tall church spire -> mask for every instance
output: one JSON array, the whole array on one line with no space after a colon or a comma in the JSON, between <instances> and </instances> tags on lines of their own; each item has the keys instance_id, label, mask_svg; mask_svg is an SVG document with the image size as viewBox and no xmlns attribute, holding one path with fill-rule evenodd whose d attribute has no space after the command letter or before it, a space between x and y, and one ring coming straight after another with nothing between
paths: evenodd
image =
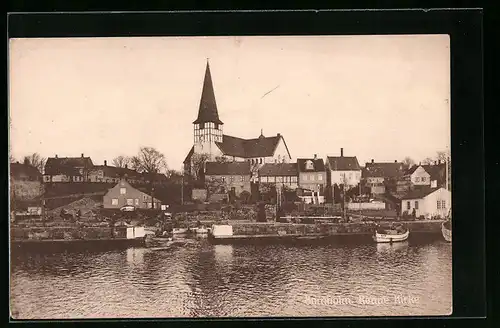
<instances>
[{"instance_id":1,"label":"tall church spire","mask_svg":"<svg viewBox=\"0 0 500 328\"><path fill-rule=\"evenodd\" d=\"M194 124L211 122L219 124L224 124L219 118L211 75L209 63L207 57L207 61L205 74L200 102L198 116L196 120L192 123Z\"/></svg>"}]
</instances>

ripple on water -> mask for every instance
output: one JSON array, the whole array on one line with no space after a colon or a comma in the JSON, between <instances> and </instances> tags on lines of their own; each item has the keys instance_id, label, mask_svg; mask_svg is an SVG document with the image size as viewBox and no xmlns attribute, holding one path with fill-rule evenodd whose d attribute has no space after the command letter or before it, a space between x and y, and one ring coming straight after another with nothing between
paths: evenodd
<instances>
[{"instance_id":1,"label":"ripple on water","mask_svg":"<svg viewBox=\"0 0 500 328\"><path fill-rule=\"evenodd\" d=\"M211 245L201 240L196 247L159 251L143 248L133 248L122 251L95 253L67 253L12 258L11 301L20 318L71 318L158 317L271 316L345 316L374 315L421 315L448 314L451 309L451 247L443 243L412 245L405 243L390 245L335 245L294 247L282 245L256 246ZM387 304L369 305L359 303L360 297L393 298L397 295L419 297L417 304ZM338 304L342 300L351 300L351 304ZM323 304L312 304L311 300L319 301Z\"/></svg>"}]
</instances>

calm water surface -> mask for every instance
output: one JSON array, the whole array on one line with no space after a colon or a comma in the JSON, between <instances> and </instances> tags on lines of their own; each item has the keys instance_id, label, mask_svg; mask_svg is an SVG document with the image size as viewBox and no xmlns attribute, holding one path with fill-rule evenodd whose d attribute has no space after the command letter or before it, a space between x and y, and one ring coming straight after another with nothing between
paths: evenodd
<instances>
[{"instance_id":1,"label":"calm water surface","mask_svg":"<svg viewBox=\"0 0 500 328\"><path fill-rule=\"evenodd\" d=\"M201 239L188 247L165 250L156 250L145 248L130 248L125 250L99 253L68 253L14 257L11 266L11 306L18 314L15 318L92 318L147 317L325 316L443 315L452 313L452 286L451 245L443 241L420 243L406 242L392 245L370 244L312 246L258 245L212 245Z\"/></svg>"}]
</instances>

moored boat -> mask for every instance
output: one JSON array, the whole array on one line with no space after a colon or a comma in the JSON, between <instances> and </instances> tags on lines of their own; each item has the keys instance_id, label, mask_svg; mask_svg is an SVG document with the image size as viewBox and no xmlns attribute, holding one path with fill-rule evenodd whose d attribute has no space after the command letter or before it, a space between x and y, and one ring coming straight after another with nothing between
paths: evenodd
<instances>
[{"instance_id":1,"label":"moored boat","mask_svg":"<svg viewBox=\"0 0 500 328\"><path fill-rule=\"evenodd\" d=\"M386 229L378 227L375 231L372 239L378 243L386 243L399 242L407 240L409 236L409 231L407 228L399 227L393 227Z\"/></svg>"},{"instance_id":2,"label":"moored boat","mask_svg":"<svg viewBox=\"0 0 500 328\"><path fill-rule=\"evenodd\" d=\"M186 234L188 231L188 229L186 228L173 228L172 233L175 234Z\"/></svg>"}]
</instances>

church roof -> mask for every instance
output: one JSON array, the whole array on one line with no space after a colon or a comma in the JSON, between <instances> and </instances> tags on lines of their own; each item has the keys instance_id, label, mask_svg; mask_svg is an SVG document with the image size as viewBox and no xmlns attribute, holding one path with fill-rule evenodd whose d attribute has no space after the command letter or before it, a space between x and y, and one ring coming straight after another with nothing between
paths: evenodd
<instances>
[{"instance_id":1,"label":"church roof","mask_svg":"<svg viewBox=\"0 0 500 328\"><path fill-rule=\"evenodd\" d=\"M273 156L280 140L284 140L279 133L277 136L269 137L260 136L259 138L249 139L245 139L224 135L223 136L223 142L216 142L216 144L223 153L224 155L245 158L268 157Z\"/></svg>"},{"instance_id":2,"label":"church roof","mask_svg":"<svg viewBox=\"0 0 500 328\"><path fill-rule=\"evenodd\" d=\"M192 124L211 122L219 124L224 124L219 118L211 75L210 69L208 61L207 62L205 74L200 102L198 115L197 119Z\"/></svg>"},{"instance_id":3,"label":"church roof","mask_svg":"<svg viewBox=\"0 0 500 328\"><path fill-rule=\"evenodd\" d=\"M228 162L224 163L214 162L207 162L205 172L206 175L250 175L251 171L250 162Z\"/></svg>"}]
</instances>

